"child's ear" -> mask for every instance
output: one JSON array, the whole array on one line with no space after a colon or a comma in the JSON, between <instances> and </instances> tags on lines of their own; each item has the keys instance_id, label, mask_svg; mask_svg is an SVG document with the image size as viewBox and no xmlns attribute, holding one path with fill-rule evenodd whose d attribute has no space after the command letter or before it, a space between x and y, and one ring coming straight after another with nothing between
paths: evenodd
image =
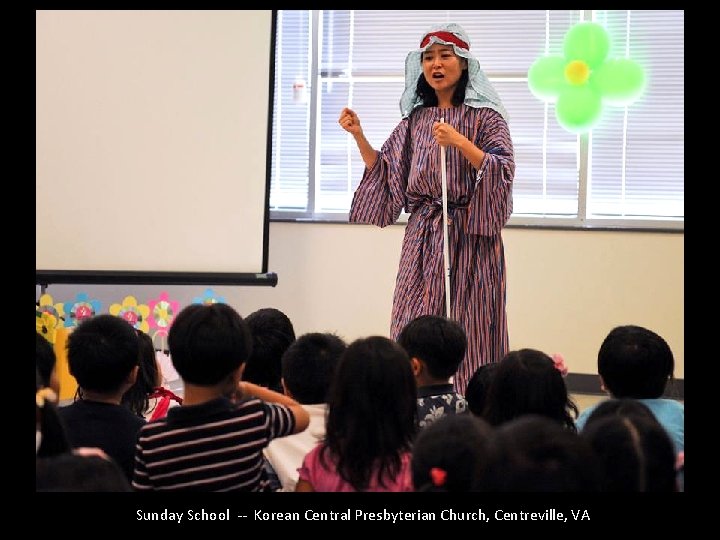
<instances>
[{"instance_id":1,"label":"child's ear","mask_svg":"<svg viewBox=\"0 0 720 540\"><path fill-rule=\"evenodd\" d=\"M225 388L224 388L223 392L227 394L227 396L234 400L237 394L240 393L240 386L242 377L242 373L244 369L245 364L243 363L237 368L228 374L222 383Z\"/></svg>"},{"instance_id":2,"label":"child's ear","mask_svg":"<svg viewBox=\"0 0 720 540\"><path fill-rule=\"evenodd\" d=\"M291 393L288 389L285 383L284 378L281 377L281 381L280 381L283 392L286 396L293 398L292 394Z\"/></svg>"},{"instance_id":3,"label":"child's ear","mask_svg":"<svg viewBox=\"0 0 720 540\"><path fill-rule=\"evenodd\" d=\"M241 379L242 381L242 377L246 364L247 363L242 363L233 373L233 379L236 384L240 382Z\"/></svg>"},{"instance_id":4,"label":"child's ear","mask_svg":"<svg viewBox=\"0 0 720 540\"><path fill-rule=\"evenodd\" d=\"M127 377L126 381L130 386L134 385L137 379L140 367L139 365L135 365L130 372Z\"/></svg>"},{"instance_id":5,"label":"child's ear","mask_svg":"<svg viewBox=\"0 0 720 540\"><path fill-rule=\"evenodd\" d=\"M603 391L607 393L609 393L606 387L603 379L602 376L599 376L600 383L600 387L601 391Z\"/></svg>"},{"instance_id":6,"label":"child's ear","mask_svg":"<svg viewBox=\"0 0 720 540\"><path fill-rule=\"evenodd\" d=\"M413 373L413 375L417 377L421 372L423 368L423 364L422 363L418 358L412 356L411 361L411 365Z\"/></svg>"}]
</instances>

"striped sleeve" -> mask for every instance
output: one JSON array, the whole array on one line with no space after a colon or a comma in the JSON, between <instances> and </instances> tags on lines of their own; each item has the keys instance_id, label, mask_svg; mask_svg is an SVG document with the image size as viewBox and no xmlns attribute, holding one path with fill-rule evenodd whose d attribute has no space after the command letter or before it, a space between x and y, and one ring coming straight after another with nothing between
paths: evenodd
<instances>
[{"instance_id":1,"label":"striped sleeve","mask_svg":"<svg viewBox=\"0 0 720 540\"><path fill-rule=\"evenodd\" d=\"M292 434L295 428L295 418L291 409L284 405L262 402L266 411L268 422L268 440Z\"/></svg>"},{"instance_id":2,"label":"striped sleeve","mask_svg":"<svg viewBox=\"0 0 720 540\"><path fill-rule=\"evenodd\" d=\"M479 117L478 140L474 141L486 154L477 176L475 189L469 207L467 233L472 234L491 236L498 234L512 214L512 183L515 171L514 152L507 124L500 114L490 108L482 108Z\"/></svg>"},{"instance_id":3,"label":"striped sleeve","mask_svg":"<svg viewBox=\"0 0 720 540\"><path fill-rule=\"evenodd\" d=\"M139 441L136 444L136 448L134 464L134 469L132 481L132 489L139 491L152 490L152 485L150 481L143 455L143 449Z\"/></svg>"},{"instance_id":4,"label":"striped sleeve","mask_svg":"<svg viewBox=\"0 0 720 540\"><path fill-rule=\"evenodd\" d=\"M405 204L405 195L410 165L410 152L409 119L404 119L394 130L379 152L376 161L370 169L366 168L360 183L354 194L348 221L356 223L366 223L384 227L393 223L397 220Z\"/></svg>"}]
</instances>

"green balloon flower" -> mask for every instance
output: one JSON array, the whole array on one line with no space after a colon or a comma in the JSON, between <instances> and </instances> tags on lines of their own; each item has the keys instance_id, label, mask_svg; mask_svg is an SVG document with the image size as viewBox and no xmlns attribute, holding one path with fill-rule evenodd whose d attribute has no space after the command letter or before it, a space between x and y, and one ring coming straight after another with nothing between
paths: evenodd
<instances>
[{"instance_id":1,"label":"green balloon flower","mask_svg":"<svg viewBox=\"0 0 720 540\"><path fill-rule=\"evenodd\" d=\"M564 56L549 56L540 58L533 63L528 72L528 84L533 95L542 100L556 104L556 116L559 124L565 129L574 133L588 132L600 118L603 104L626 106L633 102L642 94L646 83L643 69L631 59L606 59L610 44L608 34L601 25L591 22L582 22L571 27L565 35L563 46Z\"/></svg>"}]
</instances>

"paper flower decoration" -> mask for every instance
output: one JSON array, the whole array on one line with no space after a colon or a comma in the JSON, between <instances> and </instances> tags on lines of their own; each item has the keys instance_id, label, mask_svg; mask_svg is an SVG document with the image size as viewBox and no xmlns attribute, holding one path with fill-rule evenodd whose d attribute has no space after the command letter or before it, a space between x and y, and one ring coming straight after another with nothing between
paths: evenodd
<instances>
[{"instance_id":1,"label":"paper flower decoration","mask_svg":"<svg viewBox=\"0 0 720 540\"><path fill-rule=\"evenodd\" d=\"M83 320L94 316L100 312L102 306L101 302L95 299L90 300L86 293L78 293L74 302L68 302L64 304L64 310L66 314L64 326L67 327L77 326Z\"/></svg>"},{"instance_id":2,"label":"paper flower decoration","mask_svg":"<svg viewBox=\"0 0 720 540\"><path fill-rule=\"evenodd\" d=\"M564 357L560 353L555 353L551 355L551 356L555 368L560 372L562 377L566 377L569 371L565 363Z\"/></svg>"},{"instance_id":3,"label":"paper flower decoration","mask_svg":"<svg viewBox=\"0 0 720 540\"><path fill-rule=\"evenodd\" d=\"M627 58L617 59L606 59L611 44L607 32L601 25L591 22L582 22L571 27L565 35L563 46L564 56L548 56L540 58L533 63L528 72L528 84L532 94L543 101L555 103L557 122L566 130L575 133L583 133L588 131L599 121L604 104L626 106L635 101L643 92L646 83L643 68L634 61Z\"/></svg>"},{"instance_id":4,"label":"paper flower decoration","mask_svg":"<svg viewBox=\"0 0 720 540\"><path fill-rule=\"evenodd\" d=\"M216 294L212 288L207 288L204 292L202 297L195 297L193 300L193 304L204 304L225 303L224 297L220 296L216 296Z\"/></svg>"},{"instance_id":5,"label":"paper flower decoration","mask_svg":"<svg viewBox=\"0 0 720 540\"><path fill-rule=\"evenodd\" d=\"M49 313L56 317L57 319L61 319L64 315L64 307L63 303L58 303L54 304L52 296L50 294L44 293L40 298L36 307L36 311L38 310L45 313Z\"/></svg>"},{"instance_id":6,"label":"paper flower decoration","mask_svg":"<svg viewBox=\"0 0 720 540\"><path fill-rule=\"evenodd\" d=\"M51 295L46 293L41 296L36 307L36 331L45 337L50 343L54 343L57 326L64 314L63 303L53 304L53 299Z\"/></svg>"},{"instance_id":7,"label":"paper flower decoration","mask_svg":"<svg viewBox=\"0 0 720 540\"><path fill-rule=\"evenodd\" d=\"M174 317L179 310L179 302L169 300L168 292L161 292L158 298L149 301L150 316L149 323L150 327L156 330L156 335L166 335Z\"/></svg>"},{"instance_id":8,"label":"paper flower decoration","mask_svg":"<svg viewBox=\"0 0 720 540\"><path fill-rule=\"evenodd\" d=\"M54 344L57 330L58 318L51 313L46 311L44 312L36 308L36 331L52 344Z\"/></svg>"},{"instance_id":9,"label":"paper flower decoration","mask_svg":"<svg viewBox=\"0 0 720 540\"><path fill-rule=\"evenodd\" d=\"M122 304L112 304L109 309L110 314L121 317L137 330L140 330L147 333L149 329L148 319L150 310L148 305L139 304L134 296L127 296L123 299Z\"/></svg>"}]
</instances>

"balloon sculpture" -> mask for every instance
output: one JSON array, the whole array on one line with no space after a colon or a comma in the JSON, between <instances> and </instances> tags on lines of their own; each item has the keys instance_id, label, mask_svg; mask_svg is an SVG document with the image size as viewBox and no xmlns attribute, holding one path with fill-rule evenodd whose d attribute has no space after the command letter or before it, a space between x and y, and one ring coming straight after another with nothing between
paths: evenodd
<instances>
[{"instance_id":1,"label":"balloon sculpture","mask_svg":"<svg viewBox=\"0 0 720 540\"><path fill-rule=\"evenodd\" d=\"M600 119L603 104L626 106L633 102L642 94L646 83L643 69L634 61L626 58L616 59L606 59L610 45L608 34L601 25L591 22L581 22L570 28L564 38L563 48L564 56L548 56L540 58L533 63L528 71L528 84L532 94L543 101L555 103L557 121L565 130L575 133L588 132Z\"/></svg>"}]
</instances>

